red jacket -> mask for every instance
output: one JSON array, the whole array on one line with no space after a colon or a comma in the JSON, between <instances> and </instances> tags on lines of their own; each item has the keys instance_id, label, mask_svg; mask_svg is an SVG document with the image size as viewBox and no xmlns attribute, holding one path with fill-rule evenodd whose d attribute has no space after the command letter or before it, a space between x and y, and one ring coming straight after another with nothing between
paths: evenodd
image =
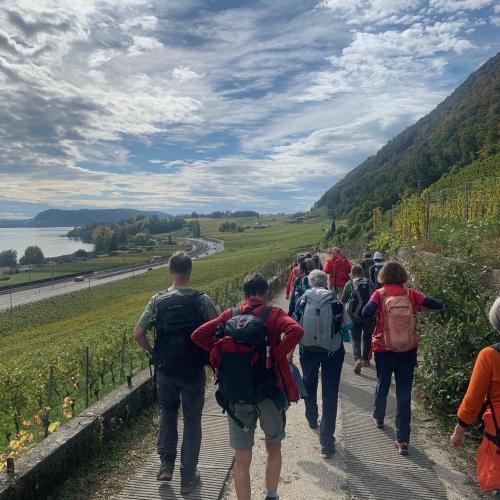
<instances>
[{"instance_id":1,"label":"red jacket","mask_svg":"<svg viewBox=\"0 0 500 500\"><path fill-rule=\"evenodd\" d=\"M300 276L300 266L295 266L292 270L287 281L286 288L285 292L287 297L290 295L292 284L295 278Z\"/></svg>"},{"instance_id":2,"label":"red jacket","mask_svg":"<svg viewBox=\"0 0 500 500\"><path fill-rule=\"evenodd\" d=\"M268 316L266 320L268 340L271 347L271 355L273 359L278 386L281 391L289 401L299 401L299 395L298 389L287 359L287 354L294 349L304 334L302 327L279 307L274 307ZM201 347L208 351L212 351L215 345L215 336L217 324L225 324L232 316L232 309L228 309L215 319L204 324L194 331L192 335L192 340ZM248 306L259 306L253 312L258 315L265 304L255 298L249 298L243 306L240 306L240 313ZM284 334L283 340L281 337L282 333Z\"/></svg>"},{"instance_id":3,"label":"red jacket","mask_svg":"<svg viewBox=\"0 0 500 500\"><path fill-rule=\"evenodd\" d=\"M350 273L352 266L350 262L342 255L336 255L327 259L326 264L325 262L324 272L330 276L330 282L333 287L343 288L350 279L349 273Z\"/></svg>"}]
</instances>

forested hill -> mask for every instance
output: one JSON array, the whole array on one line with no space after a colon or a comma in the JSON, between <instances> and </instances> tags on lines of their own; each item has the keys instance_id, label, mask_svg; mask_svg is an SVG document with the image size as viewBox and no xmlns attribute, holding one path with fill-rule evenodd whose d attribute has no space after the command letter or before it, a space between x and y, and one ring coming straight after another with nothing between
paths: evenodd
<instances>
[{"instance_id":1,"label":"forested hill","mask_svg":"<svg viewBox=\"0 0 500 500\"><path fill-rule=\"evenodd\" d=\"M343 218L353 209L359 209L365 201L374 202L386 211L406 192L418 192L440 179L442 175L451 171L456 172L477 160L485 159L500 152L500 52L474 73L434 110L391 140L375 154L346 175L346 177L329 189L315 205L316 207L327 206L331 209L334 218Z\"/></svg>"},{"instance_id":2,"label":"forested hill","mask_svg":"<svg viewBox=\"0 0 500 500\"><path fill-rule=\"evenodd\" d=\"M128 219L138 214L144 214L149 217L155 215L159 218L168 218L174 216L158 211L141 211L133 209L91 209L65 210L51 209L38 213L29 225L32 226L42 226L46 227L69 226L73 227L96 222L114 223L123 220Z\"/></svg>"}]
</instances>

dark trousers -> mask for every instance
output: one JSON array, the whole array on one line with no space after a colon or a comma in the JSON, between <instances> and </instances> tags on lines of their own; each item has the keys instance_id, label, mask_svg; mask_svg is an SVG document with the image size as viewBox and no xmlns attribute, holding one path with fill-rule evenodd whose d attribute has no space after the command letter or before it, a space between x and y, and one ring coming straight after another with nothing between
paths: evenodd
<instances>
[{"instance_id":1,"label":"dark trousers","mask_svg":"<svg viewBox=\"0 0 500 500\"><path fill-rule=\"evenodd\" d=\"M184 426L181 453L181 464L180 468L181 478L190 481L197 467L202 438L201 421L204 400L206 376L203 368L198 375L188 380L175 377L168 377L157 371L157 382L158 396L161 408L160 419L160 425L157 442L157 452L161 459L168 463L174 463L177 455L178 433L177 426L179 409L182 401L182 409Z\"/></svg>"},{"instance_id":2,"label":"dark trousers","mask_svg":"<svg viewBox=\"0 0 500 500\"><path fill-rule=\"evenodd\" d=\"M345 351L343 343L339 350L330 355L328 352L314 352L300 347L300 362L303 374L303 378L308 397L304 399L306 410L306 417L309 422L316 423L318 419L319 415L317 400L317 391L319 376L319 371L321 368L322 398L322 412L320 428L320 444L324 447L328 447L333 446L335 439L334 435L336 424L338 401L338 393L342 367L345 355Z\"/></svg>"},{"instance_id":3,"label":"dark trousers","mask_svg":"<svg viewBox=\"0 0 500 500\"><path fill-rule=\"evenodd\" d=\"M375 391L375 400L373 410L373 417L378 420L384 420L386 411L387 398L391 382L392 373L394 373L396 389L396 416L395 421L397 441L408 443L410 437L411 405L411 394L414 371L416 366L417 356L417 348L406 352L398 353L390 351L382 352L374 352L377 375L377 383Z\"/></svg>"},{"instance_id":4,"label":"dark trousers","mask_svg":"<svg viewBox=\"0 0 500 500\"><path fill-rule=\"evenodd\" d=\"M351 337L353 348L353 355L356 360L360 358L364 361L368 361L371 348L372 337L375 326L375 320L367 322L354 322L351 331ZM363 342L361 347L361 338Z\"/></svg>"}]
</instances>

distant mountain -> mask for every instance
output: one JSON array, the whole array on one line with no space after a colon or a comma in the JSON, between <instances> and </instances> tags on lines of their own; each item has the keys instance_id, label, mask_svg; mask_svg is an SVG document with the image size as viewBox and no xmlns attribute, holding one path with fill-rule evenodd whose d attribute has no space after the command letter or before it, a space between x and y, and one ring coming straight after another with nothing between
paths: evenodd
<instances>
[{"instance_id":1,"label":"distant mountain","mask_svg":"<svg viewBox=\"0 0 500 500\"><path fill-rule=\"evenodd\" d=\"M365 202L372 202L387 211L405 193L419 192L437 181L449 172L455 173L478 160L484 160L500 152L500 53L487 61L434 110L390 141L373 156L367 159L327 191L314 207L328 206L333 217L337 219L343 218L352 210L359 210Z\"/></svg>"},{"instance_id":2,"label":"distant mountain","mask_svg":"<svg viewBox=\"0 0 500 500\"><path fill-rule=\"evenodd\" d=\"M62 226L71 227L80 226L86 223L99 222L112 223L127 219L139 214L144 214L148 216L157 215L158 218L164 218L173 217L172 215L158 211L141 211L133 209L89 209L69 210L49 209L38 214L28 223L24 223L23 226L34 227L53 227Z\"/></svg>"}]
</instances>

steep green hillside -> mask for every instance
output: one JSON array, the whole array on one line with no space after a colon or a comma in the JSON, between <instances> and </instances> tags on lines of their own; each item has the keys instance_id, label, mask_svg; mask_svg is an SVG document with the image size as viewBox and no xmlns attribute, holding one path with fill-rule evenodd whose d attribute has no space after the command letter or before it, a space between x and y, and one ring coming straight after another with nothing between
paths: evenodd
<instances>
[{"instance_id":1,"label":"steep green hillside","mask_svg":"<svg viewBox=\"0 0 500 500\"><path fill-rule=\"evenodd\" d=\"M496 54L473 74L433 111L390 141L373 156L362 163L326 192L315 206L330 206L334 218L342 218L354 208L359 208L367 201L374 201L387 211L405 191L418 192L434 183L451 170L457 171L479 159L485 159L500 152L500 54Z\"/></svg>"}]
</instances>

